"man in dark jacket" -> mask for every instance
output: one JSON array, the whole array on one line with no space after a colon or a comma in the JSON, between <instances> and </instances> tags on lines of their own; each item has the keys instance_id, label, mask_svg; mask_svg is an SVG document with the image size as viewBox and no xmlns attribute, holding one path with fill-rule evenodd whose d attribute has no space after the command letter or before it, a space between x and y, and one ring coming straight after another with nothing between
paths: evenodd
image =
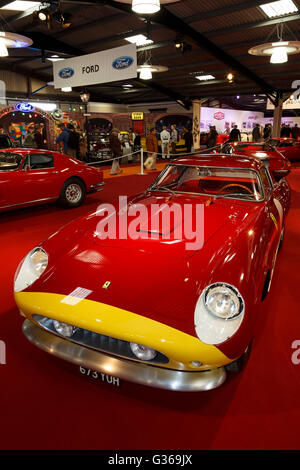
<instances>
[{"instance_id":1,"label":"man in dark jacket","mask_svg":"<svg viewBox=\"0 0 300 470\"><path fill-rule=\"evenodd\" d=\"M112 165L110 173L112 175L116 175L121 173L122 171L120 168L119 161L120 160L115 157L119 157L123 154L121 143L118 137L119 131L119 130L115 128L111 130L113 131L109 137L109 142L112 155L112 158L115 158L112 163Z\"/></svg>"},{"instance_id":2,"label":"man in dark jacket","mask_svg":"<svg viewBox=\"0 0 300 470\"><path fill-rule=\"evenodd\" d=\"M295 140L299 140L300 136L300 127L299 129L297 122L294 127L292 129L292 136Z\"/></svg>"},{"instance_id":3,"label":"man in dark jacket","mask_svg":"<svg viewBox=\"0 0 300 470\"><path fill-rule=\"evenodd\" d=\"M257 142L260 141L261 137L260 126L257 122L255 126L253 129L252 134L253 142Z\"/></svg>"},{"instance_id":4,"label":"man in dark jacket","mask_svg":"<svg viewBox=\"0 0 300 470\"><path fill-rule=\"evenodd\" d=\"M241 141L241 136L240 131L237 126L238 125L234 125L234 126L230 133L229 137L229 141L232 142Z\"/></svg>"}]
</instances>

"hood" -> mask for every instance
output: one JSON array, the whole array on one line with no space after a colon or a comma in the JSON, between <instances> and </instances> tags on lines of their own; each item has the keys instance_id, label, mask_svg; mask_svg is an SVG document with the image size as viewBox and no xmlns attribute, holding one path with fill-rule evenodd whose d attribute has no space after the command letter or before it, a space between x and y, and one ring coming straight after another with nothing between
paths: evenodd
<instances>
[{"instance_id":1,"label":"hood","mask_svg":"<svg viewBox=\"0 0 300 470\"><path fill-rule=\"evenodd\" d=\"M243 220L257 205L256 203L241 201L235 201L221 198L217 199L203 196L169 195L160 195L148 193L133 198L124 209L119 210L116 217L107 217L107 212L103 211L100 217L95 216L97 229L94 234L98 247L109 247L150 253L181 258L189 258L202 248L215 234L229 224L236 225L237 220ZM106 236L109 232L114 236Z\"/></svg>"}]
</instances>

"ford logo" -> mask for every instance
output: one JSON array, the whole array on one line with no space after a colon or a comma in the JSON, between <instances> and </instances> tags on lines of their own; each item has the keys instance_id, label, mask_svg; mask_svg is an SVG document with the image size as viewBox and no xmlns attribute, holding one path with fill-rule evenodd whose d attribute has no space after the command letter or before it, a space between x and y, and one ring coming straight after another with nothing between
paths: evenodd
<instances>
[{"instance_id":1,"label":"ford logo","mask_svg":"<svg viewBox=\"0 0 300 470\"><path fill-rule=\"evenodd\" d=\"M28 103L24 102L21 102L15 105L15 109L18 111L25 112L30 112L34 110L34 106Z\"/></svg>"},{"instance_id":2,"label":"ford logo","mask_svg":"<svg viewBox=\"0 0 300 470\"><path fill-rule=\"evenodd\" d=\"M59 76L64 79L66 79L72 77L74 74L75 73L73 69L69 67L66 67L59 71Z\"/></svg>"},{"instance_id":3,"label":"ford logo","mask_svg":"<svg viewBox=\"0 0 300 470\"><path fill-rule=\"evenodd\" d=\"M114 61L112 64L113 68L117 69L118 70L127 68L131 66L134 60L132 57L127 56L123 56L114 60Z\"/></svg>"}]
</instances>

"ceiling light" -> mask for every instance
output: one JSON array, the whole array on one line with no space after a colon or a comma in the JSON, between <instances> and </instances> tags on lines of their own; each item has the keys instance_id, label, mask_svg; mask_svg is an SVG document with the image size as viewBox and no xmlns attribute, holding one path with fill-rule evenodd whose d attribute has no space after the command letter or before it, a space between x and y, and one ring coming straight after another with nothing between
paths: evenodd
<instances>
[{"instance_id":1,"label":"ceiling light","mask_svg":"<svg viewBox=\"0 0 300 470\"><path fill-rule=\"evenodd\" d=\"M300 52L300 41L276 41L278 42L268 43L262 44L249 49L248 53L252 55L259 56L271 56L270 62L274 64L279 63L285 63L288 59L288 55L299 54Z\"/></svg>"},{"instance_id":2,"label":"ceiling light","mask_svg":"<svg viewBox=\"0 0 300 470\"><path fill-rule=\"evenodd\" d=\"M21 35L4 31L0 31L0 57L7 57L8 55L8 48L23 48L27 47L31 45L33 41L31 39Z\"/></svg>"},{"instance_id":3,"label":"ceiling light","mask_svg":"<svg viewBox=\"0 0 300 470\"><path fill-rule=\"evenodd\" d=\"M65 92L71 92L72 91L72 87L64 87L60 89L62 90L60 91Z\"/></svg>"},{"instance_id":4,"label":"ceiling light","mask_svg":"<svg viewBox=\"0 0 300 470\"><path fill-rule=\"evenodd\" d=\"M144 35L142 34L138 34L140 35L136 35L125 38L125 40L129 42L138 45L136 46L141 46L151 44L154 42L150 39L146 39L148 38Z\"/></svg>"},{"instance_id":5,"label":"ceiling light","mask_svg":"<svg viewBox=\"0 0 300 470\"><path fill-rule=\"evenodd\" d=\"M130 88L133 88L133 85L131 84L123 84L122 87L124 88L128 88L126 89Z\"/></svg>"},{"instance_id":6,"label":"ceiling light","mask_svg":"<svg viewBox=\"0 0 300 470\"><path fill-rule=\"evenodd\" d=\"M54 62L63 60L65 59L61 58L57 55L52 55L51 57L47 57L47 61L48 60L52 62Z\"/></svg>"},{"instance_id":7,"label":"ceiling light","mask_svg":"<svg viewBox=\"0 0 300 470\"><path fill-rule=\"evenodd\" d=\"M232 83L234 79L234 75L232 73L228 73L227 76L227 80L230 82L228 83Z\"/></svg>"},{"instance_id":8,"label":"ceiling light","mask_svg":"<svg viewBox=\"0 0 300 470\"><path fill-rule=\"evenodd\" d=\"M285 47L275 47L271 56L270 63L274 64L283 63L284 63L288 61L287 48Z\"/></svg>"},{"instance_id":9,"label":"ceiling light","mask_svg":"<svg viewBox=\"0 0 300 470\"><path fill-rule=\"evenodd\" d=\"M32 8L40 6L41 2L29 1L14 1L10 3L9 3L2 7L0 8L4 10L17 11L26 11Z\"/></svg>"},{"instance_id":10,"label":"ceiling light","mask_svg":"<svg viewBox=\"0 0 300 470\"><path fill-rule=\"evenodd\" d=\"M211 80L215 79L215 76L211 75L207 74L209 75L203 75L195 76L195 78L201 81L204 81Z\"/></svg>"},{"instance_id":11,"label":"ceiling light","mask_svg":"<svg viewBox=\"0 0 300 470\"><path fill-rule=\"evenodd\" d=\"M132 9L135 13L142 14L153 14L159 11L160 9L160 1L158 0L132 0Z\"/></svg>"},{"instance_id":12,"label":"ceiling light","mask_svg":"<svg viewBox=\"0 0 300 470\"><path fill-rule=\"evenodd\" d=\"M168 69L168 67L157 65L148 64L144 64L142 65L138 65L137 68L137 72L141 73L140 74L140 78L145 80L153 78L152 77L152 73L163 72L167 71Z\"/></svg>"},{"instance_id":13,"label":"ceiling light","mask_svg":"<svg viewBox=\"0 0 300 470\"><path fill-rule=\"evenodd\" d=\"M260 5L260 7L269 18L271 18L286 15L297 12L298 10L297 6L295 4L292 0L281 0L271 3Z\"/></svg>"}]
</instances>

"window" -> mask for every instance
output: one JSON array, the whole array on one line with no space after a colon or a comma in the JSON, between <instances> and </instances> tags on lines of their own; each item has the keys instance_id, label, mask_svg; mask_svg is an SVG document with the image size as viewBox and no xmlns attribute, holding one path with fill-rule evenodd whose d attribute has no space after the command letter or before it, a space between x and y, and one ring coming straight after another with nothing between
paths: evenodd
<instances>
[{"instance_id":1,"label":"window","mask_svg":"<svg viewBox=\"0 0 300 470\"><path fill-rule=\"evenodd\" d=\"M18 169L20 165L22 159L22 155L12 153L0 152L0 171L9 171Z\"/></svg>"},{"instance_id":2,"label":"window","mask_svg":"<svg viewBox=\"0 0 300 470\"><path fill-rule=\"evenodd\" d=\"M10 138L6 135L1 135L0 133L0 148L3 149L11 148L12 146L12 144Z\"/></svg>"},{"instance_id":3,"label":"window","mask_svg":"<svg viewBox=\"0 0 300 470\"><path fill-rule=\"evenodd\" d=\"M230 168L184 165L169 165L156 182L150 188L151 191L168 191L178 193L199 194L209 196L256 201L260 201L264 199L264 195L258 175L255 170L244 168Z\"/></svg>"},{"instance_id":4,"label":"window","mask_svg":"<svg viewBox=\"0 0 300 470\"><path fill-rule=\"evenodd\" d=\"M52 154L39 153L35 153L30 155L30 169L33 170L45 169L54 168L54 158Z\"/></svg>"}]
</instances>

